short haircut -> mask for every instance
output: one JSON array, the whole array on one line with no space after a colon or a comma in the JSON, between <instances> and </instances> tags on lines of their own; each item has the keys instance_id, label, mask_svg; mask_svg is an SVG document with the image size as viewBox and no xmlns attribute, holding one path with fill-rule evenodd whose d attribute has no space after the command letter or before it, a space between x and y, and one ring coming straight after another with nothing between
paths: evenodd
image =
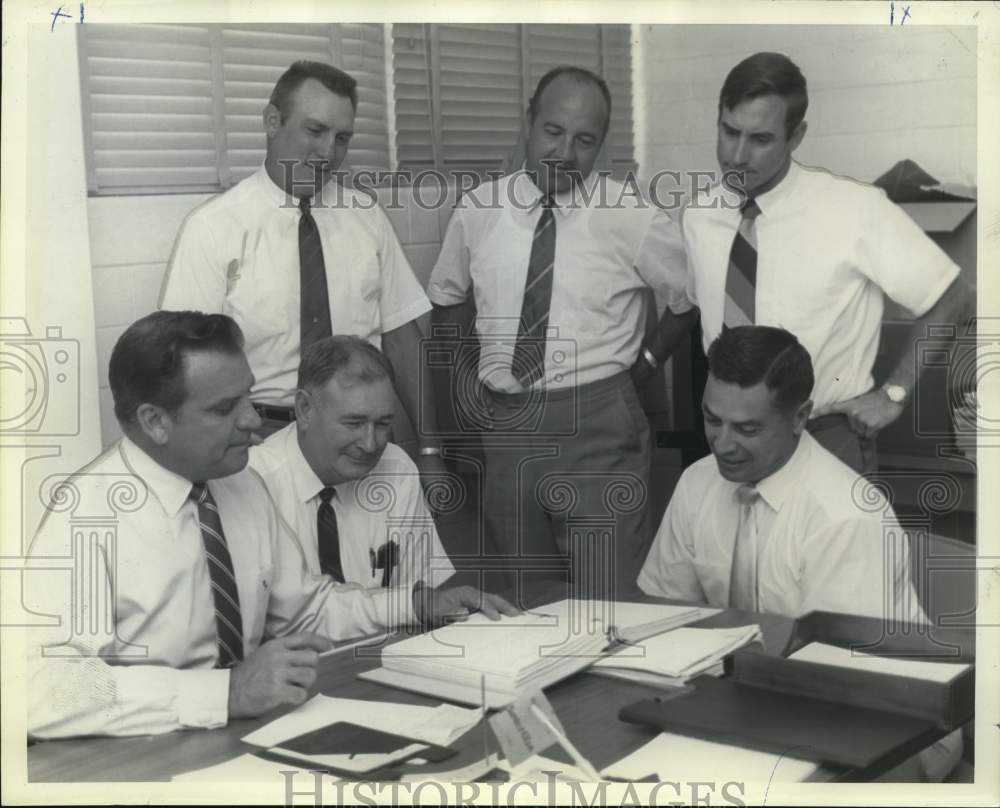
<instances>
[{"instance_id":1,"label":"short haircut","mask_svg":"<svg viewBox=\"0 0 1000 808\"><path fill-rule=\"evenodd\" d=\"M357 81L347 73L329 64L313 61L301 60L292 64L279 78L272 91L269 102L279 110L282 124L291 112L292 96L307 79L317 79L329 90L335 94L349 99L355 112L357 108Z\"/></svg>"},{"instance_id":2,"label":"short haircut","mask_svg":"<svg viewBox=\"0 0 1000 808\"><path fill-rule=\"evenodd\" d=\"M575 66L563 65L551 69L540 79L528 104L529 120L533 123L536 117L542 94L546 87L557 78L564 75L571 76L580 82L593 84L600 90L606 103L607 115L605 123L604 134L606 134L610 124L612 106L611 93L605 80L598 75L584 68Z\"/></svg>"},{"instance_id":3,"label":"short haircut","mask_svg":"<svg viewBox=\"0 0 1000 808\"><path fill-rule=\"evenodd\" d=\"M109 383L113 397L115 415L122 425L134 422L137 408L144 403L154 404L174 413L186 400L188 393L184 381L187 354L199 352L241 353L244 341L242 332L234 319L222 314L208 314L192 311L157 311L134 322L116 342L109 362Z\"/></svg>"},{"instance_id":4,"label":"short haircut","mask_svg":"<svg viewBox=\"0 0 1000 808\"><path fill-rule=\"evenodd\" d=\"M814 385L814 373L809 353L792 334L781 328L755 325L725 328L708 349L709 372L720 381L750 388L762 382L772 394L778 407L787 412L793 411L809 399Z\"/></svg>"},{"instance_id":5,"label":"short haircut","mask_svg":"<svg viewBox=\"0 0 1000 808\"><path fill-rule=\"evenodd\" d=\"M356 336L335 335L320 340L309 346L302 355L298 373L297 387L301 389L321 387L337 374L356 382L371 383L386 379L394 384L394 372L391 364L385 355L368 341Z\"/></svg>"},{"instance_id":6,"label":"short haircut","mask_svg":"<svg viewBox=\"0 0 1000 808\"><path fill-rule=\"evenodd\" d=\"M804 118L808 105L807 81L798 67L784 54L769 52L759 52L743 60L730 71L720 91L718 111L720 117L724 109L732 109L739 104L766 95L778 95L784 99L787 105L785 124L787 139Z\"/></svg>"}]
</instances>

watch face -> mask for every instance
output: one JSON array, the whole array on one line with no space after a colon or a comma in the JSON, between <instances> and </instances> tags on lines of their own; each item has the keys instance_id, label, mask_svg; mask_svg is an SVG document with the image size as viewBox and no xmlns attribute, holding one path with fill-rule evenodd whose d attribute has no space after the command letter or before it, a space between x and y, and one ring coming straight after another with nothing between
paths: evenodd
<instances>
[{"instance_id":1,"label":"watch face","mask_svg":"<svg viewBox=\"0 0 1000 808\"><path fill-rule=\"evenodd\" d=\"M896 385L887 385L883 388L890 400L895 403L902 403L906 397L906 391L902 386Z\"/></svg>"}]
</instances>

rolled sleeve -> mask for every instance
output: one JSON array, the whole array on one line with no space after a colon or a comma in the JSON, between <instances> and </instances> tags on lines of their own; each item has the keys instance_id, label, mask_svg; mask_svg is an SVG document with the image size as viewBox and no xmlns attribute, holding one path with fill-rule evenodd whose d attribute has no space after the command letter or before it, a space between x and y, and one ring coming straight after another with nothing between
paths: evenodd
<instances>
[{"instance_id":1,"label":"rolled sleeve","mask_svg":"<svg viewBox=\"0 0 1000 808\"><path fill-rule=\"evenodd\" d=\"M394 330L430 311L431 305L404 253L397 237L381 207L375 207L378 232L378 244L382 284L380 303L381 327L382 333Z\"/></svg>"},{"instance_id":2,"label":"rolled sleeve","mask_svg":"<svg viewBox=\"0 0 1000 808\"><path fill-rule=\"evenodd\" d=\"M674 314L682 314L692 309L693 304L688 295L688 272L682 236L678 223L662 210L656 209L652 214L649 226L641 242L635 261L636 269L647 284L663 299Z\"/></svg>"},{"instance_id":3,"label":"rolled sleeve","mask_svg":"<svg viewBox=\"0 0 1000 808\"><path fill-rule=\"evenodd\" d=\"M867 260L859 262L862 270L889 298L908 309L917 317L922 316L936 303L959 274L959 268L899 206L889 200L883 190L875 188L871 191L869 208L862 212L865 237L863 245Z\"/></svg>"},{"instance_id":4,"label":"rolled sleeve","mask_svg":"<svg viewBox=\"0 0 1000 808\"><path fill-rule=\"evenodd\" d=\"M428 296L435 305L449 306L463 303L468 297L472 285L469 250L465 232L465 213L462 207L458 205L450 219L438 258L432 271L427 291Z\"/></svg>"}]
</instances>

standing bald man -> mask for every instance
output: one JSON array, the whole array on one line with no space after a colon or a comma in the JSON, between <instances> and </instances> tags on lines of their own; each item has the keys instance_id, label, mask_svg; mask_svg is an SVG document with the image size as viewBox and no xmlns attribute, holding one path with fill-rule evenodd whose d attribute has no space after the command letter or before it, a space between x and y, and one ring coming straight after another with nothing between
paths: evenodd
<instances>
[{"instance_id":1,"label":"standing bald man","mask_svg":"<svg viewBox=\"0 0 1000 808\"><path fill-rule=\"evenodd\" d=\"M650 533L646 502L650 462L649 428L630 374L645 379L668 355L695 316L685 294L685 263L678 229L664 212L627 193L623 185L592 171L610 125L611 97L604 79L579 67L558 67L542 77L528 106L526 158L523 168L495 182L483 184L460 199L450 223L428 289L435 325L465 325L470 301L475 304L480 357L472 394L456 403L485 428L485 514L489 553L502 557L496 564L524 578L571 575L579 592L612 596L607 587L631 588L648 547ZM659 328L643 342L647 289L659 290L670 303Z\"/></svg>"}]
</instances>

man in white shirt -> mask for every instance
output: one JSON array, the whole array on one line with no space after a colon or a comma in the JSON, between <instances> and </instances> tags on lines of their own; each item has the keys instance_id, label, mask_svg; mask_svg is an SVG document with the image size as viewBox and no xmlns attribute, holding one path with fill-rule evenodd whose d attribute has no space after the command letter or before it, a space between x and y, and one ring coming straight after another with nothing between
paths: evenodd
<instances>
[{"instance_id":1,"label":"man in white shirt","mask_svg":"<svg viewBox=\"0 0 1000 808\"><path fill-rule=\"evenodd\" d=\"M720 92L717 151L723 181L695 197L683 213L682 228L691 276L689 296L700 309L705 349L725 326L753 323L784 328L797 336L812 357L816 375L813 412L807 427L822 444L857 471L875 470L874 435L899 417L911 396L921 369L915 350L916 339L927 334L928 325L953 324L971 313L969 292L956 266L880 188L795 163L791 156L806 134L807 87L800 70L783 54L757 52L731 70ZM916 316L906 346L888 375L877 387L872 374L882 323L885 294Z\"/></svg>"},{"instance_id":2,"label":"man in white shirt","mask_svg":"<svg viewBox=\"0 0 1000 808\"><path fill-rule=\"evenodd\" d=\"M302 346L333 333L353 333L382 347L395 369L401 401L421 440L419 465L423 474L444 472L437 439L421 437L437 433L431 385L420 383L418 318L431 308L387 218L375 200L340 183L337 173L353 135L357 100L356 80L328 64L304 61L293 64L277 82L262 116L268 151L261 169L228 191L206 202L188 216L178 235L162 287L160 308L226 313L236 319L246 336L246 353L255 377L252 399L264 421L263 434L269 434L292 421L296 376Z\"/></svg>"},{"instance_id":3,"label":"man in white shirt","mask_svg":"<svg viewBox=\"0 0 1000 808\"><path fill-rule=\"evenodd\" d=\"M528 108L525 169L466 193L455 207L428 288L435 326L450 326L469 336L469 304L474 302L479 353L478 380L456 380L457 409L474 430L486 429L484 503L489 551L515 571L537 570L563 576L568 568L583 592L591 589L577 574L591 563L574 556L573 544L604 558L590 566L597 578L612 577L620 591L633 585L650 537L646 492L650 463L649 428L629 372L642 380L669 355L677 338L689 329L695 316L685 294L686 273L679 231L669 217L621 184L591 171L607 132L611 108L610 92L602 78L575 66L552 69L539 82ZM659 327L643 341L648 290L657 290L668 305Z\"/></svg>"},{"instance_id":4,"label":"man in white shirt","mask_svg":"<svg viewBox=\"0 0 1000 808\"><path fill-rule=\"evenodd\" d=\"M687 468L677 485L637 583L646 594L720 607L797 617L818 610L880 618L888 624L927 622L911 577L908 538L881 492L821 446L807 431L814 377L809 354L790 332L766 326L727 327L708 349L709 374L702 405L706 436L713 453ZM889 774L886 779L940 781L957 763L963 748L961 732L956 730Z\"/></svg>"},{"instance_id":5,"label":"man in white shirt","mask_svg":"<svg viewBox=\"0 0 1000 808\"><path fill-rule=\"evenodd\" d=\"M637 582L646 594L797 617L815 609L894 619L924 619L911 581L907 540L882 494L821 446L805 429L812 406L810 395L814 381L810 358L804 347L786 330L763 326L743 326L725 330L710 346L708 379L702 405L705 430L712 453L686 469L678 483Z\"/></svg>"},{"instance_id":6,"label":"man in white shirt","mask_svg":"<svg viewBox=\"0 0 1000 808\"><path fill-rule=\"evenodd\" d=\"M331 575L337 582L366 587L386 587L423 580L436 587L452 576L454 568L442 546L434 522L425 503L416 467L403 450L389 442L395 411L392 365L378 349L358 337L339 335L321 340L305 350L299 370L295 422L250 450L250 466L261 475L283 519L298 537L311 573Z\"/></svg>"},{"instance_id":7,"label":"man in white shirt","mask_svg":"<svg viewBox=\"0 0 1000 808\"><path fill-rule=\"evenodd\" d=\"M28 574L24 597L30 611L55 618L49 626L32 629L29 639L28 726L32 738L52 738L79 735L134 735L223 726L231 718L258 716L282 705L303 703L316 677L318 654L332 647L330 641L389 631L415 621L434 623L440 616L480 607L488 616L515 612L503 600L466 587L435 591L423 583L376 590L338 590L329 577L310 574L295 536L287 534L258 474L246 468L252 433L261 423L249 399L254 379L242 350L242 333L227 315L159 311L136 322L120 337L110 359L109 380L124 438L54 491L49 511L30 547L30 555L72 563L73 575L38 570Z\"/></svg>"}]
</instances>

